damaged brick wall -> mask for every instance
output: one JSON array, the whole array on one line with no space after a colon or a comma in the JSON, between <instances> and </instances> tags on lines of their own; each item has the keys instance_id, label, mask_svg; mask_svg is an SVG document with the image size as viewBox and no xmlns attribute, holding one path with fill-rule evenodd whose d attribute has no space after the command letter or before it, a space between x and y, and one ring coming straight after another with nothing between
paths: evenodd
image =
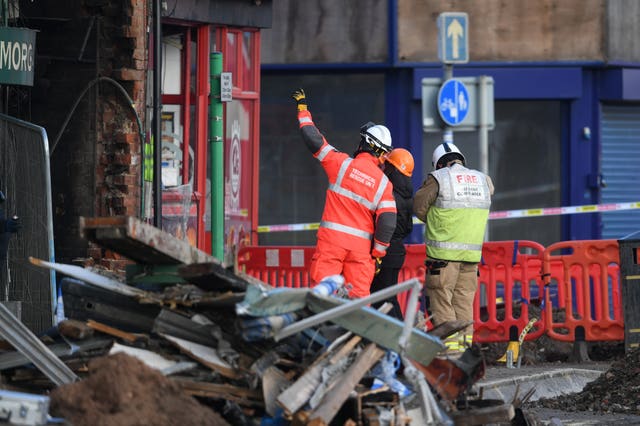
<instances>
[{"instance_id":1,"label":"damaged brick wall","mask_svg":"<svg viewBox=\"0 0 640 426\"><path fill-rule=\"evenodd\" d=\"M121 93L111 88L98 103L97 154L99 158L96 178L98 195L97 200L97 215L123 215L138 216L140 207L141 142L139 130L135 115ZM133 102L140 120L144 121L145 105L145 83L147 62L146 37L146 3L141 0L128 0L121 11L108 9L102 33L104 49L98 66L101 75L110 76L126 89Z\"/></svg>"},{"instance_id":2,"label":"damaged brick wall","mask_svg":"<svg viewBox=\"0 0 640 426\"><path fill-rule=\"evenodd\" d=\"M51 159L52 190L56 260L66 263L89 257L111 264L103 250L91 246L80 234L78 226L80 216L130 215L138 217L140 208L141 132L130 99L144 129L146 101L147 29L151 6L144 0L42 0L35 2L21 0L21 12L27 27L38 30L32 113L32 121L46 128L51 144L57 133L63 130Z\"/></svg>"},{"instance_id":3,"label":"damaged brick wall","mask_svg":"<svg viewBox=\"0 0 640 426\"><path fill-rule=\"evenodd\" d=\"M98 126L97 132L98 164L96 180L97 186L97 215L119 215L138 216L140 208L140 175L142 162L140 132L134 113L124 100L123 95L114 89L108 91L98 104ZM145 83L147 63L146 34L147 10L146 3L141 0L127 0L120 11L111 6L105 9L105 19L101 36L104 47L98 66L101 75L109 76L120 83L127 91L140 118L144 123L145 103Z\"/></svg>"},{"instance_id":4,"label":"damaged brick wall","mask_svg":"<svg viewBox=\"0 0 640 426\"><path fill-rule=\"evenodd\" d=\"M97 108L96 154L97 158L96 177L96 216L124 215L129 216L139 216L142 196L140 182L142 159L141 151L144 128L140 130L138 121L145 123L145 96L147 60L147 21L149 17L147 5L144 0L125 0L119 6L108 3L104 8L104 23L100 36L102 40L98 68L100 75L109 76L120 84L127 92L132 101L135 112L115 85L104 91ZM88 255L93 258L100 258L103 265L113 269L123 269L125 261L110 253L103 256L97 248L90 248Z\"/></svg>"}]
</instances>

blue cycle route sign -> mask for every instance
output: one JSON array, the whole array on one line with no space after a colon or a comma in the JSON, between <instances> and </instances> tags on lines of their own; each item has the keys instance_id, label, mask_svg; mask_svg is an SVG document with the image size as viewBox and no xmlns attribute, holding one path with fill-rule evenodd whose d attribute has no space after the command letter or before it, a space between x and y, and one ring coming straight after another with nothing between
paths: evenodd
<instances>
[{"instance_id":1,"label":"blue cycle route sign","mask_svg":"<svg viewBox=\"0 0 640 426\"><path fill-rule=\"evenodd\" d=\"M444 82L439 91L437 100L438 104L438 110L443 121L450 126L455 126L464 121L469 111L469 94L463 82L457 79L449 79Z\"/></svg>"}]
</instances>

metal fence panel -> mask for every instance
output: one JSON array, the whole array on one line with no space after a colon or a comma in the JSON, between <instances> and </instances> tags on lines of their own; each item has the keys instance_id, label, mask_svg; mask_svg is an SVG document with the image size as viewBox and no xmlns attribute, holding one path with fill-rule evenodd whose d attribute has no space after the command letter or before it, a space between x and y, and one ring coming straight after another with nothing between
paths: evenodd
<instances>
[{"instance_id":1,"label":"metal fence panel","mask_svg":"<svg viewBox=\"0 0 640 426\"><path fill-rule=\"evenodd\" d=\"M31 265L28 259L30 256L54 262L53 226L48 138L44 128L0 113L0 188L6 196L4 207L7 218L16 215L21 219L22 227L9 241L8 259L5 265L0 265L0 302L19 301L21 305L21 318L23 323L34 332L41 332L51 327L54 323L54 310L56 302L55 272Z\"/></svg>"}]
</instances>

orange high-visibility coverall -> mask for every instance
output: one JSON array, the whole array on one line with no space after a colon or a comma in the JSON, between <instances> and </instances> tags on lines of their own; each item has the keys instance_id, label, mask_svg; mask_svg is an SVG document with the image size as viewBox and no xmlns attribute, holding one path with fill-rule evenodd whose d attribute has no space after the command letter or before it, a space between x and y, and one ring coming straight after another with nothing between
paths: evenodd
<instances>
[{"instance_id":1,"label":"orange high-visibility coverall","mask_svg":"<svg viewBox=\"0 0 640 426\"><path fill-rule=\"evenodd\" d=\"M362 151L353 159L348 154L340 152L330 145L315 126L309 111L298 111L298 118L303 138L314 156L319 160L329 179L329 186L326 193L325 205L317 237L317 243L310 270L311 278L316 284L328 275L342 274L345 278L345 282L352 286L348 294L352 298L367 297L370 293L370 285L375 273L375 258L384 256L396 224L396 206L392 191L392 185L379 167L379 159L373 155Z\"/></svg>"}]
</instances>

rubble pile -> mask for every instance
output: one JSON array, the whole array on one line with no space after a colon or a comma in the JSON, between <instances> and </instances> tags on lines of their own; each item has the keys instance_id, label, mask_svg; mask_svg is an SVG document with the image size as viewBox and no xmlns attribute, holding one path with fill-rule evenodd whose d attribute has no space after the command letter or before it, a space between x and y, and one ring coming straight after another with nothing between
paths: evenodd
<instances>
[{"instance_id":1,"label":"rubble pile","mask_svg":"<svg viewBox=\"0 0 640 426\"><path fill-rule=\"evenodd\" d=\"M618 413L640 415L640 349L634 349L626 354L623 359L616 360L608 370L597 379L587 384L581 392L550 399L541 399L532 403L531 406L538 406L572 412L581 411L603 413Z\"/></svg>"},{"instance_id":2,"label":"rubble pile","mask_svg":"<svg viewBox=\"0 0 640 426\"><path fill-rule=\"evenodd\" d=\"M36 336L18 327L19 321L0 307L7 329L0 332L17 350L0 353L0 371L5 388L49 396L49 414L76 425L209 425L294 424L298 425L361 424L412 424L481 423L487 419L509 421L514 415L514 407L507 402L477 409L483 405L458 403L478 398L469 391L484 372L484 362L477 348L467 350L460 358L448 358L441 339L464 328L467 324L448 324L428 333L413 326L412 317L405 323L368 306L372 301L364 299L350 300L339 297L340 275L311 288L277 288L223 265L216 259L158 229L129 217L82 220L83 234L92 241L133 261L121 280L92 269L31 259L32 264L59 272L65 317L47 336ZM416 279L395 286L401 290L420 288ZM389 298L382 291L371 297Z\"/></svg>"}]
</instances>

